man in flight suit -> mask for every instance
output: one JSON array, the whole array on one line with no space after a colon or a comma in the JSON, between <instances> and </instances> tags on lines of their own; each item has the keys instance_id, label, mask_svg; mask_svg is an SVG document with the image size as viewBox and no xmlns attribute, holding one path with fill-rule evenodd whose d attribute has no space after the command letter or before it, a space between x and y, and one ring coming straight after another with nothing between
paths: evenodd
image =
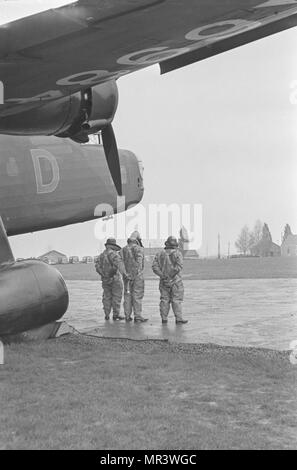
<instances>
[{"instance_id":1,"label":"man in flight suit","mask_svg":"<svg viewBox=\"0 0 297 470\"><path fill-rule=\"evenodd\" d=\"M106 248L103 253L101 253L95 264L95 268L97 272L101 277L102 281L103 295L102 300L105 316L105 320L109 320L111 311L113 311L113 321L124 320L125 317L120 316L120 311L123 289L123 285L121 275L124 276L126 275L124 266L119 252L121 248L116 242L115 238L109 238L106 242L105 246Z\"/></svg>"},{"instance_id":2,"label":"man in flight suit","mask_svg":"<svg viewBox=\"0 0 297 470\"><path fill-rule=\"evenodd\" d=\"M144 265L144 251L140 235L136 230L131 235L127 241L127 245L122 250L122 258L124 263L126 274L126 278L124 278L124 310L126 321L132 321L132 310L134 313L134 322L145 322L149 319L142 317L142 300L144 296L144 279L143 275Z\"/></svg>"},{"instance_id":3,"label":"man in flight suit","mask_svg":"<svg viewBox=\"0 0 297 470\"><path fill-rule=\"evenodd\" d=\"M165 249L155 255L152 267L154 273L160 277L159 289L160 291L160 313L163 324L166 324L168 320L168 316L171 304L176 320L176 324L183 324L188 322L182 318L182 304L184 293L184 289L181 274L183 266L183 260L181 252L178 249L178 243L175 237L170 236L165 243Z\"/></svg>"}]
</instances>

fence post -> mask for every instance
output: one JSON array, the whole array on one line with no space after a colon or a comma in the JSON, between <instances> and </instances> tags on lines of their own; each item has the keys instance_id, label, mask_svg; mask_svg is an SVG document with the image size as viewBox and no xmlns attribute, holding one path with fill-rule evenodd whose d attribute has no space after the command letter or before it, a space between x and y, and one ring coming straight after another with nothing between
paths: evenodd
<instances>
[{"instance_id":1,"label":"fence post","mask_svg":"<svg viewBox=\"0 0 297 470\"><path fill-rule=\"evenodd\" d=\"M2 342L1 341L0 339L0 365L3 365L4 363L4 346Z\"/></svg>"},{"instance_id":2,"label":"fence post","mask_svg":"<svg viewBox=\"0 0 297 470\"><path fill-rule=\"evenodd\" d=\"M2 81L0 79L0 105L4 104L4 86Z\"/></svg>"}]
</instances>

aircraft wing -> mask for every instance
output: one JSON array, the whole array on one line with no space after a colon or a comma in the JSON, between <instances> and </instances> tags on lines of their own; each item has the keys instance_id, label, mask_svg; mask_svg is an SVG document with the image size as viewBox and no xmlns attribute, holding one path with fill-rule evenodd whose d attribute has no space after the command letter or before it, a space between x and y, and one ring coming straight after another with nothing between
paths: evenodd
<instances>
[{"instance_id":1,"label":"aircraft wing","mask_svg":"<svg viewBox=\"0 0 297 470\"><path fill-rule=\"evenodd\" d=\"M16 107L29 108L48 100L52 100L141 69L159 62L162 73L178 68L297 25L297 0L92 0L65 1L59 0L35 2L29 15L15 19L12 13L21 15L23 0L5 2L0 0L0 80L3 84L4 102L0 107L0 116L10 114ZM40 4L46 5L44 11L35 11ZM26 0L27 7L34 2Z\"/></svg>"}]
</instances>

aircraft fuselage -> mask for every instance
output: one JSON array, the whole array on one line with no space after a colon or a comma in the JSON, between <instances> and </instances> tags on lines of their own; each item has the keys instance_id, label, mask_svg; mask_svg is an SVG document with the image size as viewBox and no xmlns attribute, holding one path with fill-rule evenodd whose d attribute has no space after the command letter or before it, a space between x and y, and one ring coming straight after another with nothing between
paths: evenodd
<instances>
[{"instance_id":1,"label":"aircraft fuselage","mask_svg":"<svg viewBox=\"0 0 297 470\"><path fill-rule=\"evenodd\" d=\"M14 137L3 135L0 138L0 213L8 235L14 235L41 230L94 219L101 215L96 208L101 204L109 204L117 212L117 194L107 166L102 145L85 145L77 144L68 139L62 139L54 137ZM143 183L139 161L132 152L125 150L119 150L125 205L123 210L141 200L143 193Z\"/></svg>"}]
</instances>

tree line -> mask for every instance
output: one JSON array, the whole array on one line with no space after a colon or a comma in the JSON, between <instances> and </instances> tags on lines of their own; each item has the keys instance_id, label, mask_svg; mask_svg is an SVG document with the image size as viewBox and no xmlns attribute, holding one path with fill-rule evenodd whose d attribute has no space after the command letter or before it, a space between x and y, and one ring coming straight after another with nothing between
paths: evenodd
<instances>
[{"instance_id":1,"label":"tree line","mask_svg":"<svg viewBox=\"0 0 297 470\"><path fill-rule=\"evenodd\" d=\"M262 220L257 220L252 230L246 225L242 228L237 240L236 239L235 245L239 253L241 253L244 255L250 254L252 250L260 241L264 239L272 242L272 237L269 229L267 224L260 221ZM289 225L290 224L286 224L283 234L282 239L282 243L287 237L287 236L293 234Z\"/></svg>"}]
</instances>

